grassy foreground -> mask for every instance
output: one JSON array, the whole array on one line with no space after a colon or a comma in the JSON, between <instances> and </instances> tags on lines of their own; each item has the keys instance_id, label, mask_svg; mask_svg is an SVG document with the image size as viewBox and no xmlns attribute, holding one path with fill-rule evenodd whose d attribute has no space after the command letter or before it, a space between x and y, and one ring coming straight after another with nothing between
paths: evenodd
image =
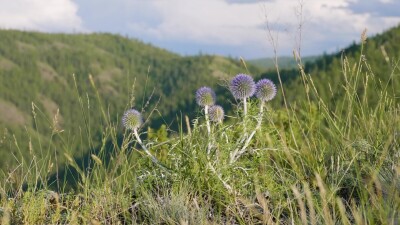
<instances>
[{"instance_id":1,"label":"grassy foreground","mask_svg":"<svg viewBox=\"0 0 400 225\"><path fill-rule=\"evenodd\" d=\"M165 132L149 132L142 144L158 159L159 164L153 162L143 151L133 133L127 131L120 137L121 125L110 122L106 109L102 107L103 122L104 128L102 132L103 145L88 156L89 163L84 168L67 154L63 156L54 156L54 152L44 152L42 156L31 155L31 161L21 160L19 166L8 171L0 182L0 212L1 224L400 224L400 109L398 97L393 95L391 84L377 81L363 55L357 64L351 66L344 57L342 70L345 81L341 90L332 90L332 96L329 100L320 98L310 75L306 74L299 68L307 98L278 109L265 105L261 126L256 129L259 118L259 100L251 99L247 104L247 115L244 115L238 101L236 111L221 124L211 124L209 133L203 115L191 122L182 118L181 128L191 125L187 133L180 131L167 138ZM71 178L60 175L54 183L50 183L53 169L58 167L56 157L65 157L69 163L68 169L78 175L73 178L76 184L70 188ZM399 79L398 61L393 63L393 71L389 79ZM381 99L376 103L370 104L367 97L372 92ZM54 124L52 135L62 138L62 133ZM81 98L83 117L87 117L84 104ZM280 86L279 95L291 90L285 90ZM68 153L68 139L64 147ZM16 149L20 140L16 140Z\"/></svg>"}]
</instances>

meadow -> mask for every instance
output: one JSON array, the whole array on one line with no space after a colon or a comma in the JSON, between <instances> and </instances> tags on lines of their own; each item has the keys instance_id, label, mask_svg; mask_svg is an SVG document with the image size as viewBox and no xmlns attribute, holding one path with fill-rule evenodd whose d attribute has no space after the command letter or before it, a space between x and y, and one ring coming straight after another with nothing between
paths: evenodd
<instances>
[{"instance_id":1,"label":"meadow","mask_svg":"<svg viewBox=\"0 0 400 225\"><path fill-rule=\"evenodd\" d=\"M44 123L35 127L48 127L51 139L62 143L62 155L40 146L42 134L37 131L39 145L28 144L26 149L18 148L20 142L31 142L15 138L12 148L28 152L29 156L13 155L18 164L3 173L4 177L0 182L0 224L313 224L400 224L400 110L398 88L400 68L398 58L389 60L389 69L377 75L364 48L366 40L362 35L361 45L356 49L358 58L350 60L344 53L335 65L341 77L333 81L322 76L315 77L314 70L307 70L296 57L298 78L296 92L282 82L283 72L276 68L276 76L271 78L276 88L269 86L263 91L246 82L262 80L263 76L233 77L216 94L210 89L200 89L210 84L201 84L192 90L194 102L198 103L194 119L178 113L178 130L171 133L167 124L156 130L147 127L157 112L157 106L129 109L135 106L135 87L142 85L136 83L132 88L124 112L120 112L118 120L113 120L109 109L99 91L98 84L92 76L87 77L87 86L95 96L90 99L74 77L74 82L80 114L74 115L82 120L80 138L91 145L93 132L99 136L99 147L91 149L84 159L74 158L75 147L60 128L57 114L45 122L35 120L40 111L33 107L33 123ZM243 60L241 70L234 74L252 74ZM225 112L215 108L213 104L231 105ZM90 109L94 105L98 114L94 121ZM218 96L232 94L234 100ZM99 130L93 130L92 122L98 124ZM64 158L65 164L58 163L57 158ZM244 80L244 88L240 83Z\"/></svg>"}]
</instances>

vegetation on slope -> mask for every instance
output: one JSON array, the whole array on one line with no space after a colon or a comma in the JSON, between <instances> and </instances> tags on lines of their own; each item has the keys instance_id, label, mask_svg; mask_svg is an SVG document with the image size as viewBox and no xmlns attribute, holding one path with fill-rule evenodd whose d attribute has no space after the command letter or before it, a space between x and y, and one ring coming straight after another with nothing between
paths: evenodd
<instances>
[{"instance_id":1,"label":"vegetation on slope","mask_svg":"<svg viewBox=\"0 0 400 225\"><path fill-rule=\"evenodd\" d=\"M298 77L290 77L281 71L285 86L280 86L278 98L267 104L260 129L254 129L258 122L260 102L254 98L249 101L247 115L242 110L242 102L227 98L217 91L218 104L231 104L234 113L222 124L213 124L209 133L201 112L196 119L188 121L192 126L189 132L182 132L185 125L183 119L178 133L169 136L164 132L150 131L143 144L129 129L120 137L120 123L110 119L109 107L104 104L103 96L96 97L96 91L101 92L101 83L93 76L84 86L76 85L77 106L80 111L74 116L82 118L82 136L90 143L92 133L98 133L100 145L97 151L91 149L87 157L92 163L82 168L72 156L71 146L76 142L66 139L56 126L51 127L52 140L60 139L66 150L64 156L70 165L68 169L76 171L75 181L76 185L73 190L67 189L68 182L60 173L55 185L49 182L50 168L58 165L44 148L39 148L43 153L30 152L30 157L4 176L0 186L0 212L2 223L22 223L143 224L361 224L395 224L399 222L400 200L400 156L399 129L400 125L399 86L399 50L388 53L384 60L388 65L377 64L375 69L369 62L377 56L367 50L372 38L363 46L357 46L359 52L350 50L335 64L338 54L325 67L333 70L322 72L323 67L308 65L304 68L299 64ZM102 127L94 131L91 125L94 121L91 112L94 106L97 113L95 123ZM145 154L144 149L148 149L163 166L159 165ZM35 133L47 127L36 122ZM398 27L386 34L388 38L398 33ZM282 105L284 92L288 103L286 107ZM132 96L127 96L125 105L130 105ZM192 94L197 88L209 84L203 83L192 89ZM33 120L41 115L36 110ZM85 88L93 93L87 97ZM152 116L144 115L146 119L152 120ZM141 138L146 130L141 128Z\"/></svg>"},{"instance_id":2,"label":"vegetation on slope","mask_svg":"<svg viewBox=\"0 0 400 225\"><path fill-rule=\"evenodd\" d=\"M107 34L49 34L4 30L0 30L0 132L2 139L0 143L0 169L10 168L21 163L20 156L30 160L30 153L48 155L50 151L53 157L61 156L67 151L75 157L79 157L98 147L102 138L102 129L105 125L101 120L100 105L104 106L109 122L118 123L122 112L129 107L143 108L146 117L152 113L151 109L157 108L152 115L153 119L146 124L157 129L163 124L177 131L178 125L177 116L186 115L193 119L196 114L194 98L194 90L200 85L213 85L220 94L225 89L217 84L230 78L235 73L244 69L239 62L218 56L205 56L183 57L135 40L128 39L120 36ZM96 103L97 93L90 85L89 75L91 75L100 95L101 103ZM259 73L255 67L250 67L252 73ZM51 135L63 131L61 136ZM16 147L14 136L18 143ZM135 96L134 100L129 98Z\"/></svg>"},{"instance_id":3,"label":"vegetation on slope","mask_svg":"<svg viewBox=\"0 0 400 225\"><path fill-rule=\"evenodd\" d=\"M399 144L400 110L396 93L391 89L385 89L378 79L370 79L374 76L369 64L361 59L353 65L345 63L342 72L346 81L340 89L343 93L335 99L325 99L319 94L312 77L301 71L306 96L313 96L314 100L296 99L303 107L277 107L267 104L260 130L256 129L259 117L260 101L253 98L248 103L248 113L244 114L241 101L236 104L234 116L222 124L213 123L209 132L202 116L192 121L193 127L189 133L182 132L165 140L149 139L142 142L127 129L120 144L117 140L117 125L109 122L105 114L101 119L103 125L103 144L100 151L91 153L92 165L83 171L73 158L66 155L72 168L78 171L77 186L73 192L60 190L56 192L50 190L46 182L48 174L41 172L41 165L47 166L47 160L40 163L33 157L30 171L19 166L12 174L14 180L6 179L1 184L0 208L2 223L19 223L34 224L47 223L114 224L397 224L399 220L400 202L400 169ZM397 58L390 73L383 75L389 80L396 79L400 69ZM373 104L363 98L371 91L381 100ZM144 147L156 156L162 166L143 153ZM24 190L18 185L27 184ZM339 101L341 105L332 104Z\"/></svg>"},{"instance_id":4,"label":"vegetation on slope","mask_svg":"<svg viewBox=\"0 0 400 225\"><path fill-rule=\"evenodd\" d=\"M247 60L246 62L255 66L256 66L264 71L274 71L275 69L275 59L273 58L261 58L257 59ZM297 62L295 58L293 57L285 56L281 56L283 57L278 57L279 67L282 69L296 69L297 67ZM302 58L302 62L305 63L311 63L315 62L318 58L317 56L307 56Z\"/></svg>"}]
</instances>

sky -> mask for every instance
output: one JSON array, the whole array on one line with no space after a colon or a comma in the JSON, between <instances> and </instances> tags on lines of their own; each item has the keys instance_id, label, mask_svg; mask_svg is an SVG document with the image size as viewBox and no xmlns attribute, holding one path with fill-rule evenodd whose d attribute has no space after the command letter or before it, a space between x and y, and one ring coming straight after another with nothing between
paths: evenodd
<instances>
[{"instance_id":1,"label":"sky","mask_svg":"<svg viewBox=\"0 0 400 225\"><path fill-rule=\"evenodd\" d=\"M285 56L292 55L293 49L300 49L301 55L305 56L336 52L352 43L359 40L362 32L365 28L369 37L400 24L400 0L0 0L0 28L47 32L80 33L105 32L118 34L140 40L182 55L213 54L250 59L273 56L274 48L279 56ZM271 36L276 46L272 48Z\"/></svg>"}]
</instances>

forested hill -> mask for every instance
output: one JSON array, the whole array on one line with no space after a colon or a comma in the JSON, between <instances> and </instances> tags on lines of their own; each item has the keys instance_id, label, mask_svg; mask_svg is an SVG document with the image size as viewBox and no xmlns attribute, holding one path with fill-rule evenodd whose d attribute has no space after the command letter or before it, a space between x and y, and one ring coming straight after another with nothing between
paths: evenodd
<instances>
[{"instance_id":1,"label":"forested hill","mask_svg":"<svg viewBox=\"0 0 400 225\"><path fill-rule=\"evenodd\" d=\"M39 151L48 150L61 155L63 151L70 151L74 156L82 154L90 148L95 148L101 138L104 118L94 90L90 85L89 74L92 76L100 95L105 113L112 123L117 123L125 109L132 107L139 109L144 108L143 116L148 117L156 106L156 110L151 116L151 122L144 125L156 127L163 123L177 127L177 115L189 115L192 119L199 109L195 106L194 95L197 88L207 85L216 89L220 97L227 91L219 84L240 72L247 72L239 61L217 56L205 56L183 57L139 41L109 34L49 34L8 30L0 30L0 138L0 167L5 168L16 157L28 154L28 147L32 146L29 151ZM249 67L250 72L256 75L261 72L255 67ZM58 110L57 127L53 126L53 120ZM52 138L52 133L62 131ZM13 135L18 142L16 147Z\"/></svg>"},{"instance_id":2,"label":"forested hill","mask_svg":"<svg viewBox=\"0 0 400 225\"><path fill-rule=\"evenodd\" d=\"M52 152L62 160L64 152L68 152L73 156L78 157L97 147L103 138L102 130L106 127L104 114L111 123L119 123L123 111L132 106L138 109L144 108L143 115L152 119L144 125L157 128L162 124L172 124L177 129L181 115L187 115L191 118L195 117L199 110L195 105L194 96L196 89L202 86L210 86L217 91L217 103L222 104L228 111L233 100L224 85L226 80L240 72L250 73L256 77L268 77L278 83L276 71L261 73L260 69L248 64L248 70L237 60L216 56L202 56L184 57L138 41L111 34L49 34L8 30L0 30L0 168L4 169L11 165L22 163L20 159L23 155L29 164L29 157L35 153L39 156ZM363 70L372 70L374 75L369 81L392 89L393 95L400 96L399 62L400 54L400 26L367 40L364 46L362 60L368 62L371 67L363 66ZM359 44L353 44L341 52L331 55L324 55L305 65L305 72L311 76L320 95L334 105L339 101L344 92L342 87L345 80L342 69L342 58L354 70L353 66L360 58L361 48ZM294 105L307 99L303 81L300 77L297 69L280 70L289 105ZM101 100L102 110L97 100L96 91L90 85L89 74L93 77ZM274 108L282 106L282 93L278 93L277 99L272 102ZM376 93L370 92L367 97L371 102L378 101ZM314 99L312 93L309 98ZM57 113L55 126L54 119Z\"/></svg>"},{"instance_id":3,"label":"forested hill","mask_svg":"<svg viewBox=\"0 0 400 225\"><path fill-rule=\"evenodd\" d=\"M268 58L263 58L257 59L247 60L247 63L254 65L266 71L269 70L273 70L275 67L275 60L272 56ZM297 63L293 56L281 56L283 57L278 57L279 65L280 69L292 69L297 68ZM305 63L311 63L317 60L319 56L305 56L307 57L302 57L302 62Z\"/></svg>"},{"instance_id":4,"label":"forested hill","mask_svg":"<svg viewBox=\"0 0 400 225\"><path fill-rule=\"evenodd\" d=\"M352 71L347 71L347 75L351 74L359 67L354 67L355 63L360 64L364 75L370 70L373 72L373 76L369 77L369 81L362 82L371 82L381 87L375 87L375 89L390 88L392 94L400 97L400 70L399 66L400 60L400 25L381 34L366 39L362 50L361 43L353 43L338 53L329 55L325 54L319 57L314 61L310 62L306 62L304 67L305 73L311 76L319 96L327 100L331 100L332 104L341 99L345 92L343 88L345 82L344 69ZM304 83L300 76L299 70L297 69L284 69L280 71L282 80L286 87L286 92L288 103L294 103L306 99L306 92L304 89ZM278 83L278 77L275 70L265 72L262 76L270 78ZM378 97L373 91L367 94L368 100L372 103L378 101ZM283 103L282 95L279 95L280 100L278 104ZM360 85L357 91L362 91L362 85ZM348 77L348 80L353 78Z\"/></svg>"}]
</instances>

